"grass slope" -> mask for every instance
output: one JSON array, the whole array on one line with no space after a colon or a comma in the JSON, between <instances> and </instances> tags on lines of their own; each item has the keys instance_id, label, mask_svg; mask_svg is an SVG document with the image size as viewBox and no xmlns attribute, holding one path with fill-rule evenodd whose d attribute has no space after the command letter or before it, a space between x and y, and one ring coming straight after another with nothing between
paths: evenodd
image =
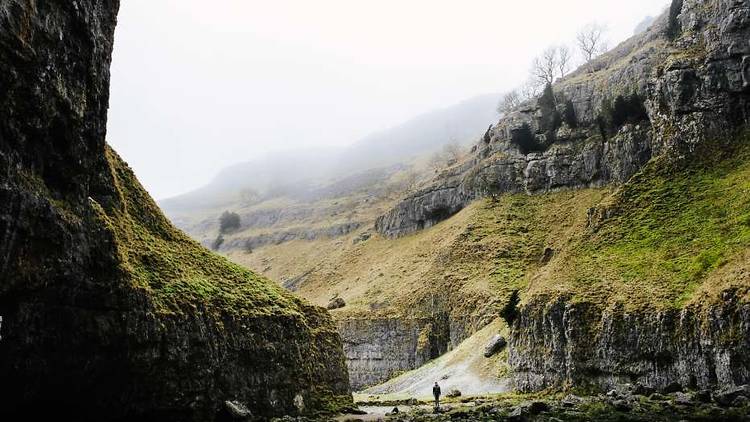
<instances>
[{"instance_id":1,"label":"grass slope","mask_svg":"<svg viewBox=\"0 0 750 422\"><path fill-rule=\"evenodd\" d=\"M599 214L604 216L589 229L571 237L571 245L531 282L531 293L553 292L571 294L575 300L584 300L602 304L613 301L621 302L631 309L681 307L706 295L732 288L737 289L747 298L750 281L748 277L748 252L750 248L750 151L748 136L744 135L728 145L711 145L682 161L654 160L638 174L599 207Z\"/></svg>"},{"instance_id":2,"label":"grass slope","mask_svg":"<svg viewBox=\"0 0 750 422\"><path fill-rule=\"evenodd\" d=\"M298 293L317 304L326 305L332 296L338 295L346 301L348 307L334 312L339 316L379 313L417 315L431 312L437 307L450 308L456 315L477 315L490 322L514 291L525 288L530 276L545 265L540 261L546 247L562 249L573 232L579 232L585 227L587 210L604 199L612 191L608 188L561 192L543 196L513 195L505 196L494 202L490 200L477 201L449 220L414 235L392 240L375 235L365 242L354 242L360 233L335 239L290 242L258 249L250 254L238 251L230 254L230 258L249 267L262 269L266 275L279 280L286 280L305 275Z\"/></svg>"},{"instance_id":3,"label":"grass slope","mask_svg":"<svg viewBox=\"0 0 750 422\"><path fill-rule=\"evenodd\" d=\"M134 287L147 291L157 306L158 311L166 313L179 312L186 307L202 306L212 311L245 316L272 315L301 315L302 302L272 282L205 249L171 225L135 178L132 172L113 150L107 149L107 159L113 173L115 186L122 200L120 207L104 207L91 201L100 218L113 234L113 240L122 262L120 270L127 273Z\"/></svg>"}]
</instances>

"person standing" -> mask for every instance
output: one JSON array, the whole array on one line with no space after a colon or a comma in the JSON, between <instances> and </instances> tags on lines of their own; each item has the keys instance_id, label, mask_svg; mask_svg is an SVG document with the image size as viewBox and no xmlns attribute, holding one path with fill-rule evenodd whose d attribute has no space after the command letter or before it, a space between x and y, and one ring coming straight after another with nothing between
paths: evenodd
<instances>
[{"instance_id":1,"label":"person standing","mask_svg":"<svg viewBox=\"0 0 750 422\"><path fill-rule=\"evenodd\" d=\"M439 411L440 407L439 405L439 401L441 393L441 389L437 381L434 385L433 388L433 394L435 401L435 411Z\"/></svg>"}]
</instances>

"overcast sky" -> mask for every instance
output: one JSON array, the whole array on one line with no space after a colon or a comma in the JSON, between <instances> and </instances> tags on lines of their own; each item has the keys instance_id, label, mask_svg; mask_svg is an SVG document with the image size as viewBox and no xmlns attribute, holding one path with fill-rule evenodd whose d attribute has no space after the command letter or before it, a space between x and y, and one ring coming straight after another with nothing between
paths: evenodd
<instances>
[{"instance_id":1,"label":"overcast sky","mask_svg":"<svg viewBox=\"0 0 750 422\"><path fill-rule=\"evenodd\" d=\"M275 151L297 148L345 145L421 113L458 102L473 96L507 90L525 81L532 58L549 44L572 43L577 29L594 20L608 25L610 45L626 39L645 16L659 14L669 3L665 0L522 0L152 0L128 0L121 3L112 68L112 85L108 140L132 166L148 190L159 200L206 184L221 168Z\"/></svg>"}]
</instances>

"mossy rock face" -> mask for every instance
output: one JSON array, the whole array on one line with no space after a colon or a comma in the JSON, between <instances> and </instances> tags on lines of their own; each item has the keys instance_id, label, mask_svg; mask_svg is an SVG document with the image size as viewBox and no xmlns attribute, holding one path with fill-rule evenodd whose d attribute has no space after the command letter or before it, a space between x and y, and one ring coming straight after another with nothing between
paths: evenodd
<instances>
[{"instance_id":1,"label":"mossy rock face","mask_svg":"<svg viewBox=\"0 0 750 422\"><path fill-rule=\"evenodd\" d=\"M688 388L717 388L724 385L745 384L750 381L750 334L750 280L749 276L750 231L744 222L750 205L750 137L747 133L717 142L708 143L682 159L654 161L608 199L586 232L572 239L568 247L549 264L549 272L533 280L524 293L519 315L513 326L510 360L517 386L523 390L586 385L606 390L622 383L637 382L657 388L665 388L675 383Z\"/></svg>"},{"instance_id":2,"label":"mossy rock face","mask_svg":"<svg viewBox=\"0 0 750 422\"><path fill-rule=\"evenodd\" d=\"M246 405L254 419L287 414L315 414L352 403L340 337L325 310L307 304L274 284L209 252L171 226L119 156L105 145L109 82L109 66L118 2L85 0L76 2L11 3L0 6L0 204L0 312L0 396L4 397L0 417L23 415L27 420L45 415L80 420L214 420L226 412L226 400Z\"/></svg>"}]
</instances>

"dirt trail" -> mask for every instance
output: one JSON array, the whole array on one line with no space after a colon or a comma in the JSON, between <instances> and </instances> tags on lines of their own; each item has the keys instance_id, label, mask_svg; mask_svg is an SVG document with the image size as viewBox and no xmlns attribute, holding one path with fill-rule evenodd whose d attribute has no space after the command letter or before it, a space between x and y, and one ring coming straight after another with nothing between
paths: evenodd
<instances>
[{"instance_id":1,"label":"dirt trail","mask_svg":"<svg viewBox=\"0 0 750 422\"><path fill-rule=\"evenodd\" d=\"M372 396L377 396L381 399L385 399L384 395L400 397L431 398L433 382L439 382L444 395L454 389L458 390L464 395L495 394L509 391L509 380L503 376L507 367L507 350L491 358L485 358L483 354L485 345L490 341L493 336L499 333L507 337L507 328L501 320L496 320L462 343L455 349L441 357L419 368L401 375L380 385L372 387L362 392L365 397Z\"/></svg>"}]
</instances>

